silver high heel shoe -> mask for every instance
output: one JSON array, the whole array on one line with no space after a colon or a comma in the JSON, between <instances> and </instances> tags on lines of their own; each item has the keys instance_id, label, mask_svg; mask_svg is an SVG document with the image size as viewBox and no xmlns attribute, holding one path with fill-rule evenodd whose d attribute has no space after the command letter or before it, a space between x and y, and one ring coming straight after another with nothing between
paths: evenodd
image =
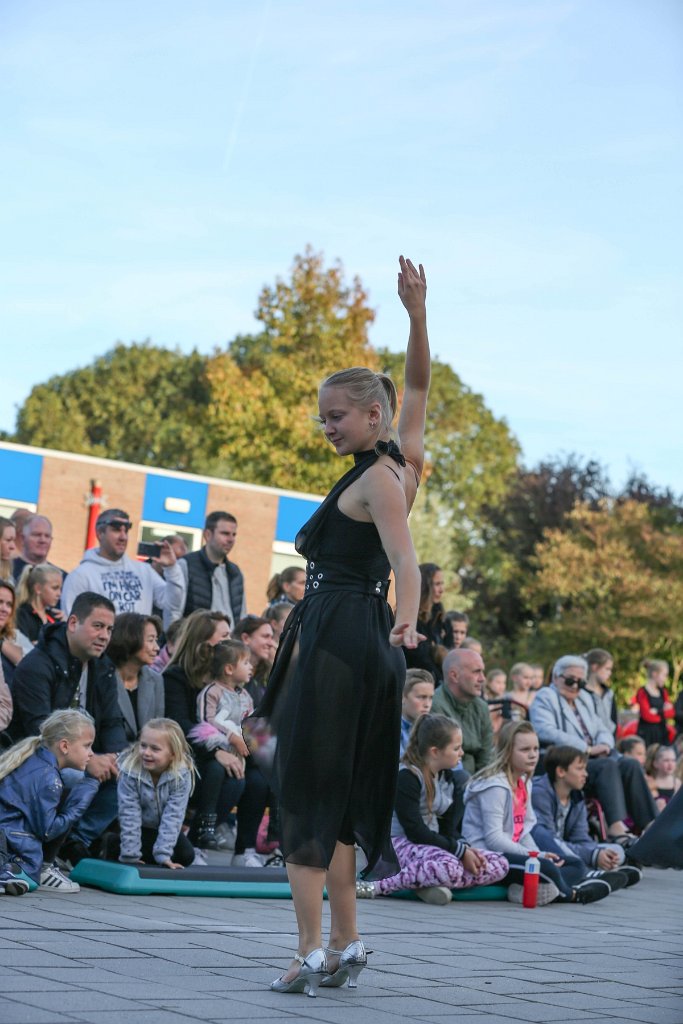
<instances>
[{"instance_id":1,"label":"silver high heel shoe","mask_svg":"<svg viewBox=\"0 0 683 1024\"><path fill-rule=\"evenodd\" d=\"M356 988L358 975L367 965L367 952L361 940L355 940L342 951L329 948L325 950L326 954L331 954L340 956L338 969L322 979L319 986L326 988L341 987L348 981L348 988Z\"/></svg>"},{"instance_id":2,"label":"silver high heel shoe","mask_svg":"<svg viewBox=\"0 0 683 1024\"><path fill-rule=\"evenodd\" d=\"M304 957L297 953L293 958L301 965L299 973L292 981L286 982L279 978L272 982L270 988L274 991L284 993L304 993L310 997L316 997L318 988L324 977L328 976L328 971L326 953L321 947L314 950Z\"/></svg>"}]
</instances>

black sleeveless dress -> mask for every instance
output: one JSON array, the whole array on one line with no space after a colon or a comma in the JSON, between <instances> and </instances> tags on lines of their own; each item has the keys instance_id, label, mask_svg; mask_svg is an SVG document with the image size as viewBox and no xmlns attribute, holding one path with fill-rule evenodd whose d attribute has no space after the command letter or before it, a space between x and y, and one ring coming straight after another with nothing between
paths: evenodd
<instances>
[{"instance_id":1,"label":"black sleeveless dress","mask_svg":"<svg viewBox=\"0 0 683 1024\"><path fill-rule=\"evenodd\" d=\"M369 861L362 876L372 880L397 874L399 867L390 839L399 757L401 698L405 675L403 650L388 643L394 617L386 600L390 567L374 524L352 520L337 507L339 494L377 460L375 451L357 455L355 466L340 480L316 514L297 536L297 547L307 558L305 595L287 619L262 705L255 715L266 718L274 736L271 783L278 796L282 851L287 862L328 869L337 841L359 844Z\"/></svg>"}]
</instances>

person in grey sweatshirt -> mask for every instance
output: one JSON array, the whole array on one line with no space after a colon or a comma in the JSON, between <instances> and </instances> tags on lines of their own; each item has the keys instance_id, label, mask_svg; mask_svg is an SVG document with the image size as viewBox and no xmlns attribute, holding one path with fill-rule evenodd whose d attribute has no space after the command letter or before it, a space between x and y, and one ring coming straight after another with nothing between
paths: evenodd
<instances>
[{"instance_id":1,"label":"person in grey sweatshirt","mask_svg":"<svg viewBox=\"0 0 683 1024\"><path fill-rule=\"evenodd\" d=\"M181 729L173 720L158 717L149 721L142 729L139 740L120 756L117 788L120 829L120 848L117 859L124 863L152 863L174 869L187 866L194 861L194 848L182 829L195 774L191 753ZM108 860L114 855L113 842L106 847Z\"/></svg>"},{"instance_id":2,"label":"person in grey sweatshirt","mask_svg":"<svg viewBox=\"0 0 683 1024\"><path fill-rule=\"evenodd\" d=\"M124 612L135 612L150 616L154 606L162 610L165 625L182 616L185 599L185 581L169 541L162 542L158 561L163 571L163 576L159 575L150 564L130 558L126 553L131 522L126 512L119 509L108 509L101 513L95 526L100 547L87 550L78 567L67 575L62 591L61 602L65 617L69 613L75 599L81 592L90 591L107 597L114 605L117 614Z\"/></svg>"},{"instance_id":3,"label":"person in grey sweatshirt","mask_svg":"<svg viewBox=\"0 0 683 1024\"><path fill-rule=\"evenodd\" d=\"M539 904L557 901L587 903L609 896L612 890L609 881L597 880L578 881L574 872L564 870L562 859L555 852L541 851L532 833L537 821L532 802L532 779L539 757L539 742L532 725L526 721L508 723L500 732L498 753L490 765L480 771L470 780L465 791L465 809L462 829L465 840L473 846L503 853L510 865L508 900L521 903L524 865L531 852L537 851L540 869ZM626 879L617 879L614 887L624 887Z\"/></svg>"}]
</instances>

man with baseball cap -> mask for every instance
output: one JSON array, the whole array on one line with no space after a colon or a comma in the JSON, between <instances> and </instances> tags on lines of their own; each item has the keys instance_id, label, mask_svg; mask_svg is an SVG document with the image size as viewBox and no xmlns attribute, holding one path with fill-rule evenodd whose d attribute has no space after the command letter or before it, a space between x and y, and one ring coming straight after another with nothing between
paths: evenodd
<instances>
[{"instance_id":1,"label":"man with baseball cap","mask_svg":"<svg viewBox=\"0 0 683 1024\"><path fill-rule=\"evenodd\" d=\"M77 595L86 591L98 593L112 601L117 613L132 612L150 615L154 606L162 609L165 621L171 621L182 616L185 594L185 581L169 541L162 542L158 563L162 568L163 575L159 575L150 564L130 558L126 553L130 529L133 525L127 513L120 509L106 509L97 518L96 527L99 547L86 551L79 566L68 575L64 583L61 601L63 609L67 617Z\"/></svg>"}]
</instances>

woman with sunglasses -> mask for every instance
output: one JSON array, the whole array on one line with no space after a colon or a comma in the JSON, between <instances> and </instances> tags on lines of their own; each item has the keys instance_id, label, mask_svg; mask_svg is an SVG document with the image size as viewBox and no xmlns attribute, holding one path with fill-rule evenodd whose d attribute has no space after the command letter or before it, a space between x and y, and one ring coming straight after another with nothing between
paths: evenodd
<instances>
[{"instance_id":1,"label":"woman with sunglasses","mask_svg":"<svg viewBox=\"0 0 683 1024\"><path fill-rule=\"evenodd\" d=\"M656 817L656 809L641 766L632 758L624 758L615 751L613 735L598 716L590 694L585 689L589 665L583 657L568 654L557 660L553 668L551 685L539 691L529 711L529 717L538 735L542 749L554 745L571 746L588 754L588 781L585 791L587 796L597 798L602 806L608 825L608 840L626 846L633 840L623 820L630 817L639 833Z\"/></svg>"}]
</instances>

